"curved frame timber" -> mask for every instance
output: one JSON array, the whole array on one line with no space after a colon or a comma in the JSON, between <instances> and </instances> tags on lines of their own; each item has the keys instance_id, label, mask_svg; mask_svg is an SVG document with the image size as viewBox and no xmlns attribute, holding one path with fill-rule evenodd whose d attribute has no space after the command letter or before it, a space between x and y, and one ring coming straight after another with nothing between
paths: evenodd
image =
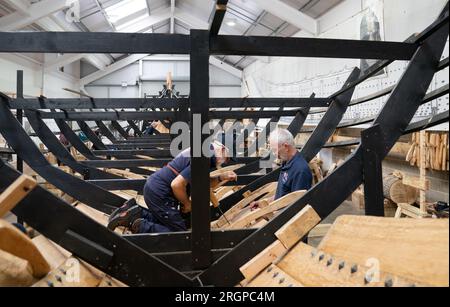
<instances>
[{"instance_id":1,"label":"curved frame timber","mask_svg":"<svg viewBox=\"0 0 450 307\"><path fill-rule=\"evenodd\" d=\"M108 148L92 130L86 122L82 121L77 121L77 123L82 132L84 133L89 140L93 143L94 149L99 150L107 150Z\"/></svg>"},{"instance_id":2,"label":"curved frame timber","mask_svg":"<svg viewBox=\"0 0 450 307\"><path fill-rule=\"evenodd\" d=\"M38 112L31 110L25 109L25 115L36 134L48 149L51 152L55 155L58 160L83 176L85 180L90 179L121 179L121 177L101 171L95 168L81 164L73 158L73 157L59 141L53 133L39 116Z\"/></svg>"},{"instance_id":3,"label":"curved frame timber","mask_svg":"<svg viewBox=\"0 0 450 307\"><path fill-rule=\"evenodd\" d=\"M154 138L145 138L141 136L122 141L119 141L113 144L105 145L100 138L96 135L85 121L77 121L77 123L80 128L86 135L91 142L95 145L97 150L118 149L128 149L139 148L143 149L162 148L170 146L170 137L164 138L152 139Z\"/></svg>"},{"instance_id":4,"label":"curved frame timber","mask_svg":"<svg viewBox=\"0 0 450 307\"><path fill-rule=\"evenodd\" d=\"M330 136L332 135L347 109L354 91L354 89L345 92L341 95L336 97L331 104L327 112L320 122L316 129L317 131L310 138L301 153L308 162L315 156L326 143ZM212 218L217 219L220 215L220 213L228 210L235 204L241 201L245 192L255 190L267 183L278 180L280 169L277 169L243 188L228 196L220 201L219 207L212 210ZM344 85L344 89L349 84L358 78L360 72L359 68L355 68L350 75ZM259 162L254 162L254 167L259 166ZM248 165L247 169L251 167ZM302 116L303 114L298 115Z\"/></svg>"},{"instance_id":5,"label":"curved frame timber","mask_svg":"<svg viewBox=\"0 0 450 307\"><path fill-rule=\"evenodd\" d=\"M97 126L100 130L101 133L110 140L113 144L119 140L113 135L113 134L106 126L103 122L104 121L95 121L95 122Z\"/></svg>"},{"instance_id":6,"label":"curved frame timber","mask_svg":"<svg viewBox=\"0 0 450 307\"><path fill-rule=\"evenodd\" d=\"M61 132L77 151L79 151L83 156L89 160L97 160L99 161L104 159L95 155L81 140L64 120L60 119L54 119ZM154 172L148 170L137 168L131 168L130 171L137 174L146 175L150 175L154 173ZM41 111L39 114L42 115Z\"/></svg>"},{"instance_id":7,"label":"curved frame timber","mask_svg":"<svg viewBox=\"0 0 450 307\"><path fill-rule=\"evenodd\" d=\"M112 122L111 120L111 126L126 140L130 138L130 137L126 131L123 128L117 121L113 120Z\"/></svg>"},{"instance_id":8,"label":"curved frame timber","mask_svg":"<svg viewBox=\"0 0 450 307\"><path fill-rule=\"evenodd\" d=\"M185 53L191 55L191 86L193 90L190 100L192 110L203 115L204 120L208 115L208 58L212 54L287 56L325 56L341 58L347 57L388 59L378 62L347 87L334 94L333 99L350 90L393 61L400 59L411 60L407 70L393 91L389 99L374 122L374 126L364 131L361 137L376 136L371 156L366 153L366 140L342 165L293 204L286 208L270 222L249 236L217 259L218 253L214 253L211 248L212 234L209 226L209 194L201 193L201 189L209 180L206 166L207 158L203 156L197 160L193 159L193 171L197 177L192 183L195 200L199 206L193 206L193 228L191 240L192 260L196 269L209 268L188 283L194 285L234 286L243 278L238 268L275 240L275 232L309 203L322 218L326 216L340 205L347 195L362 182L368 159L373 156L375 160L381 160L408 126L423 98L439 63L439 56L444 48L448 35L448 3L439 18L422 33L411 38L404 43L347 41L343 40L293 39L275 38L210 36L208 31L192 30L190 36L173 35L169 37L150 34L125 35L118 33L25 33L0 33L0 39L5 43L0 45L0 52L103 53L107 52L128 53ZM71 246L89 247L88 251L100 251L101 260L91 258L79 248L81 256L100 267L107 265L114 252L102 244L90 244L98 241L90 229L81 229L82 234L63 225L55 229L55 241ZM39 228L59 226L46 215L42 222L37 218L39 211L26 207L27 219L34 219L34 224ZM165 270L158 267L157 262L151 262L157 270L145 274L164 274ZM8 182L14 180L3 175L0 182ZM174 279L171 284L181 283L177 276L171 275ZM84 219L80 219L77 224L83 224ZM127 249L130 253L133 257L134 250ZM134 264L125 260L125 265ZM98 39L102 39L102 44L98 44ZM161 284L165 285L169 281L165 280ZM95 34L95 40L89 39ZM166 278L157 275L157 279ZM234 115L228 112L226 116Z\"/></svg>"},{"instance_id":9,"label":"curved frame timber","mask_svg":"<svg viewBox=\"0 0 450 307\"><path fill-rule=\"evenodd\" d=\"M338 207L363 181L363 149L360 145L357 150L339 167L335 171L305 194L305 196L287 208L266 225L243 241L230 252L226 254L198 277L203 284L210 285L231 286L241 281L243 277L238 268L245 263L273 242L276 238L274 233L291 218L307 205L311 205L322 219L326 217ZM447 20L437 31L429 36L420 47L410 62L407 69L385 105L374 122L372 127L376 127L381 131L379 136L380 142L377 147L377 153L383 159L388 153L408 126L420 105L424 97L438 66L440 57L444 49L449 32ZM446 8L448 16L448 3Z\"/></svg>"},{"instance_id":10,"label":"curved frame timber","mask_svg":"<svg viewBox=\"0 0 450 307\"><path fill-rule=\"evenodd\" d=\"M76 256L100 269L107 274L122 281L131 286L193 286L197 284L164 262L144 250L125 238L120 236L101 225L41 187L37 186L32 192L13 209L13 213L25 221L39 232ZM4 190L21 174L6 165L0 158L0 191ZM70 217L70 223L59 223L54 220L58 217Z\"/></svg>"},{"instance_id":11,"label":"curved frame timber","mask_svg":"<svg viewBox=\"0 0 450 307\"><path fill-rule=\"evenodd\" d=\"M106 213L110 213L115 209L123 205L126 200L118 196L66 173L59 169L50 165L35 144L30 138L20 124L13 115L7 105L9 100L2 96L2 103L0 103L0 132L8 143L14 150L16 154L26 162L33 170L50 183L59 189L78 200L93 208Z\"/></svg>"}]
</instances>

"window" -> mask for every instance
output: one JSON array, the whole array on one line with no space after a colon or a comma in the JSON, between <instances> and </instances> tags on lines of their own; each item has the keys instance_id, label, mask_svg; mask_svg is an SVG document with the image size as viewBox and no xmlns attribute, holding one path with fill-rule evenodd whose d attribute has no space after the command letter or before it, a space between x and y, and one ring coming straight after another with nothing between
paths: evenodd
<instances>
[{"instance_id":1,"label":"window","mask_svg":"<svg viewBox=\"0 0 450 307\"><path fill-rule=\"evenodd\" d=\"M105 11L111 23L115 24L120 20L130 15L142 10L147 9L147 5L146 0L126 0L120 2L105 9Z\"/></svg>"}]
</instances>

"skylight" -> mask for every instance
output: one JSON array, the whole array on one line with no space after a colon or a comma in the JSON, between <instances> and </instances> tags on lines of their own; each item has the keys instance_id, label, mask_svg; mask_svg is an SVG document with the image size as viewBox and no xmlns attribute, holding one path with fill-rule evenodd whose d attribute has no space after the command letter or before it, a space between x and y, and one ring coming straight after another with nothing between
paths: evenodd
<instances>
[{"instance_id":1,"label":"skylight","mask_svg":"<svg viewBox=\"0 0 450 307\"><path fill-rule=\"evenodd\" d=\"M111 23L115 24L120 20L130 15L147 8L146 0L125 0L120 2L105 9L105 11Z\"/></svg>"}]
</instances>

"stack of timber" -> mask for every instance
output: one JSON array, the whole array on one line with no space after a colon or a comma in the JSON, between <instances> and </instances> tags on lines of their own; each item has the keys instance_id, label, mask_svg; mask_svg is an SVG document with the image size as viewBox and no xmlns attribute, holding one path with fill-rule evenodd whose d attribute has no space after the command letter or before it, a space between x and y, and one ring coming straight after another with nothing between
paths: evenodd
<instances>
[{"instance_id":1,"label":"stack of timber","mask_svg":"<svg viewBox=\"0 0 450 307\"><path fill-rule=\"evenodd\" d=\"M352 193L351 199L354 206L360 209L365 209L365 201L364 186L362 185ZM388 198L384 198L384 207L385 217L394 217L397 209L397 204Z\"/></svg>"},{"instance_id":2,"label":"stack of timber","mask_svg":"<svg viewBox=\"0 0 450 307\"><path fill-rule=\"evenodd\" d=\"M245 278L239 285L249 287L304 287L327 286L356 287L400 287L423 286L449 286L449 220L425 220L399 219L357 216L342 216L337 219L325 237L316 249L299 241L320 220L311 207L307 207L275 234L278 240L239 269ZM286 232L296 235L289 236L290 240L286 240Z\"/></svg>"},{"instance_id":3,"label":"stack of timber","mask_svg":"<svg viewBox=\"0 0 450 307\"><path fill-rule=\"evenodd\" d=\"M425 153L424 157L425 161L425 168L429 170L444 171L449 171L449 148L448 133L440 133L426 132L425 137ZM412 133L410 148L408 152L406 157L406 161L410 163L411 166L416 166L420 167L421 158L420 157L420 132Z\"/></svg>"},{"instance_id":4,"label":"stack of timber","mask_svg":"<svg viewBox=\"0 0 450 307\"><path fill-rule=\"evenodd\" d=\"M239 190L243 186L228 186L224 187L223 185L229 182L226 181L222 181L216 186L211 188L210 195L210 200L213 206L216 207L219 205L220 200L233 193ZM222 175L228 172L233 172L246 165L244 164L238 164L224 167L210 173L210 178L217 178Z\"/></svg>"},{"instance_id":5,"label":"stack of timber","mask_svg":"<svg viewBox=\"0 0 450 307\"><path fill-rule=\"evenodd\" d=\"M253 201L260 200L267 207L269 204L268 199L272 198L276 194L277 182L272 182L274 183L269 183L258 189L254 191L248 191L244 194L244 198L234 206L226 212L217 220L211 223L211 228L216 229L220 229L230 227L235 222L239 220L244 217L253 213L252 209L250 205ZM259 223L264 224L266 223L265 219L257 221ZM255 227L255 225L251 225Z\"/></svg>"},{"instance_id":6,"label":"stack of timber","mask_svg":"<svg viewBox=\"0 0 450 307\"><path fill-rule=\"evenodd\" d=\"M384 197L391 200L395 203L398 204L402 203L411 204L415 203L418 198L419 194L419 190L417 188L407 184L403 180L403 175L398 172L394 172L383 177L383 191Z\"/></svg>"},{"instance_id":7,"label":"stack of timber","mask_svg":"<svg viewBox=\"0 0 450 307\"><path fill-rule=\"evenodd\" d=\"M323 162L317 157L315 157L309 164L309 166L313 175L313 185L317 184L318 183L324 179L324 173L322 169Z\"/></svg>"}]
</instances>

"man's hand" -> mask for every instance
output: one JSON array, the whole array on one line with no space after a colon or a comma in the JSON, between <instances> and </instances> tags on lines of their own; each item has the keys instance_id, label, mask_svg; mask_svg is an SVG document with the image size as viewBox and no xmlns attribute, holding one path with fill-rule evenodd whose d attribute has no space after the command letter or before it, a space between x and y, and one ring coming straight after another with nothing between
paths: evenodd
<instances>
[{"instance_id":1,"label":"man's hand","mask_svg":"<svg viewBox=\"0 0 450 307\"><path fill-rule=\"evenodd\" d=\"M192 206L191 202L183 204L181 206L181 212L184 214L190 213L192 210Z\"/></svg>"},{"instance_id":2,"label":"man's hand","mask_svg":"<svg viewBox=\"0 0 450 307\"><path fill-rule=\"evenodd\" d=\"M259 208L261 204L260 201L254 201L250 203L250 207L251 211L254 211Z\"/></svg>"},{"instance_id":3,"label":"man's hand","mask_svg":"<svg viewBox=\"0 0 450 307\"><path fill-rule=\"evenodd\" d=\"M233 181L237 181L237 174L235 172L231 171L229 171L219 176L219 181L226 181L228 182Z\"/></svg>"},{"instance_id":4,"label":"man's hand","mask_svg":"<svg viewBox=\"0 0 450 307\"><path fill-rule=\"evenodd\" d=\"M269 197L271 198L268 198L256 201L251 202L249 206L250 206L251 211L254 211L260 208L263 208L267 206L272 202L274 201L274 197Z\"/></svg>"}]
</instances>

